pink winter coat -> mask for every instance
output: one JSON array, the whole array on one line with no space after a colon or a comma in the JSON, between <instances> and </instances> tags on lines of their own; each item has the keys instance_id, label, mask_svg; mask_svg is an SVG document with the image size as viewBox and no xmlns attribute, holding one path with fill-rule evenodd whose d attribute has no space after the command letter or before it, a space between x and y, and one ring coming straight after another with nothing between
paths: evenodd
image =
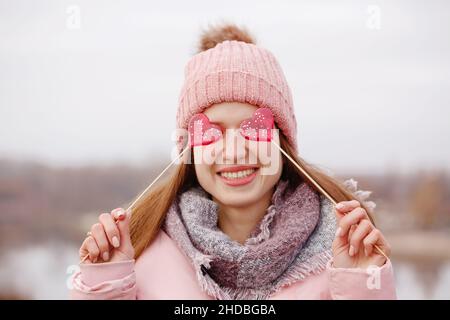
<instances>
[{"instance_id":1,"label":"pink winter coat","mask_svg":"<svg viewBox=\"0 0 450 320\"><path fill-rule=\"evenodd\" d=\"M215 299L200 289L194 269L187 257L180 250L176 244L162 229L156 238L137 260L91 264L81 264L78 272L74 273L70 295L72 299L194 299ZM396 299L393 271L391 263L388 259L385 265L369 272L364 269L354 269L332 268L332 260L328 263L327 267L321 274L309 276L305 279L286 286L270 297L270 299Z\"/></svg>"}]
</instances>

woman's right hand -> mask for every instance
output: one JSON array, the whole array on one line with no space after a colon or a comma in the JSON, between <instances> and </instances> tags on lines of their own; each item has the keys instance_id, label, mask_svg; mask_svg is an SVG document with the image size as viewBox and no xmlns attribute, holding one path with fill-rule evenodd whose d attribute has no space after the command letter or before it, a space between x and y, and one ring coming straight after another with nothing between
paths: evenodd
<instances>
[{"instance_id":1,"label":"woman's right hand","mask_svg":"<svg viewBox=\"0 0 450 320\"><path fill-rule=\"evenodd\" d=\"M99 222L93 225L90 230L90 234L86 238L79 249L80 261L85 261L82 263L91 263L114 262L129 260L134 259L134 249L132 245L129 230L129 224L131 212L126 212L123 208L118 208L108 213L104 213L99 216ZM84 258L88 255L87 259Z\"/></svg>"}]
</instances>

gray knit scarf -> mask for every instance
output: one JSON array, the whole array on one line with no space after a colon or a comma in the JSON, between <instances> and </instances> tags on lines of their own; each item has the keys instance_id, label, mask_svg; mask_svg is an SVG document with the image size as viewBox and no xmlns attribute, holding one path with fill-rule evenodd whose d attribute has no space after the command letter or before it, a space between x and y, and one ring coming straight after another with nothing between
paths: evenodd
<instances>
[{"instance_id":1,"label":"gray knit scarf","mask_svg":"<svg viewBox=\"0 0 450 320\"><path fill-rule=\"evenodd\" d=\"M268 208L265 215L245 243L241 244L233 240L217 227L219 206L202 187L193 187L179 195L169 209L162 228L176 243L193 264L201 289L217 299L266 299L284 286L303 279L312 274L317 274L323 271L331 256L331 245L335 234L336 222L331 202L317 193L305 182L292 189L287 181L279 180L275 187L271 204Z\"/></svg>"}]
</instances>

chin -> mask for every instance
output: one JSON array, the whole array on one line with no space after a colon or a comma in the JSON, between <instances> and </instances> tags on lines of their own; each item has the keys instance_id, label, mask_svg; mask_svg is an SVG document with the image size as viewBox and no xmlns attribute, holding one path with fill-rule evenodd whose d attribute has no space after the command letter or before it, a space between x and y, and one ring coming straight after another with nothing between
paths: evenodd
<instances>
[{"instance_id":1,"label":"chin","mask_svg":"<svg viewBox=\"0 0 450 320\"><path fill-rule=\"evenodd\" d=\"M250 182L243 184L233 184L233 182L229 183L216 174L209 182L202 187L218 201L223 204L229 206L244 206L252 204L260 200L261 197L266 193L270 186L265 188L265 183L267 186L268 182L259 175L258 175Z\"/></svg>"},{"instance_id":2,"label":"chin","mask_svg":"<svg viewBox=\"0 0 450 320\"><path fill-rule=\"evenodd\" d=\"M255 190L248 192L240 192L236 190L215 190L213 195L216 199L218 201L223 204L227 206L237 207L250 205L258 201L261 196L262 191L259 192Z\"/></svg>"}]
</instances>

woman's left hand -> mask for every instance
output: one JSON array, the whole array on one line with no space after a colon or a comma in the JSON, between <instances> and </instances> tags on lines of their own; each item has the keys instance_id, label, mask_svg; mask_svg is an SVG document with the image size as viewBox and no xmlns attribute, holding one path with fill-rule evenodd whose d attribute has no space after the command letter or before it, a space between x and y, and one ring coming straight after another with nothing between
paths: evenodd
<instances>
[{"instance_id":1,"label":"woman's left hand","mask_svg":"<svg viewBox=\"0 0 450 320\"><path fill-rule=\"evenodd\" d=\"M366 268L372 265L383 266L387 260L375 247L376 244L388 257L390 254L390 247L380 230L376 229L370 220L366 211L360 207L360 203L355 200L339 202L335 208L338 226L332 247L333 255L333 267L338 268Z\"/></svg>"}]
</instances>

